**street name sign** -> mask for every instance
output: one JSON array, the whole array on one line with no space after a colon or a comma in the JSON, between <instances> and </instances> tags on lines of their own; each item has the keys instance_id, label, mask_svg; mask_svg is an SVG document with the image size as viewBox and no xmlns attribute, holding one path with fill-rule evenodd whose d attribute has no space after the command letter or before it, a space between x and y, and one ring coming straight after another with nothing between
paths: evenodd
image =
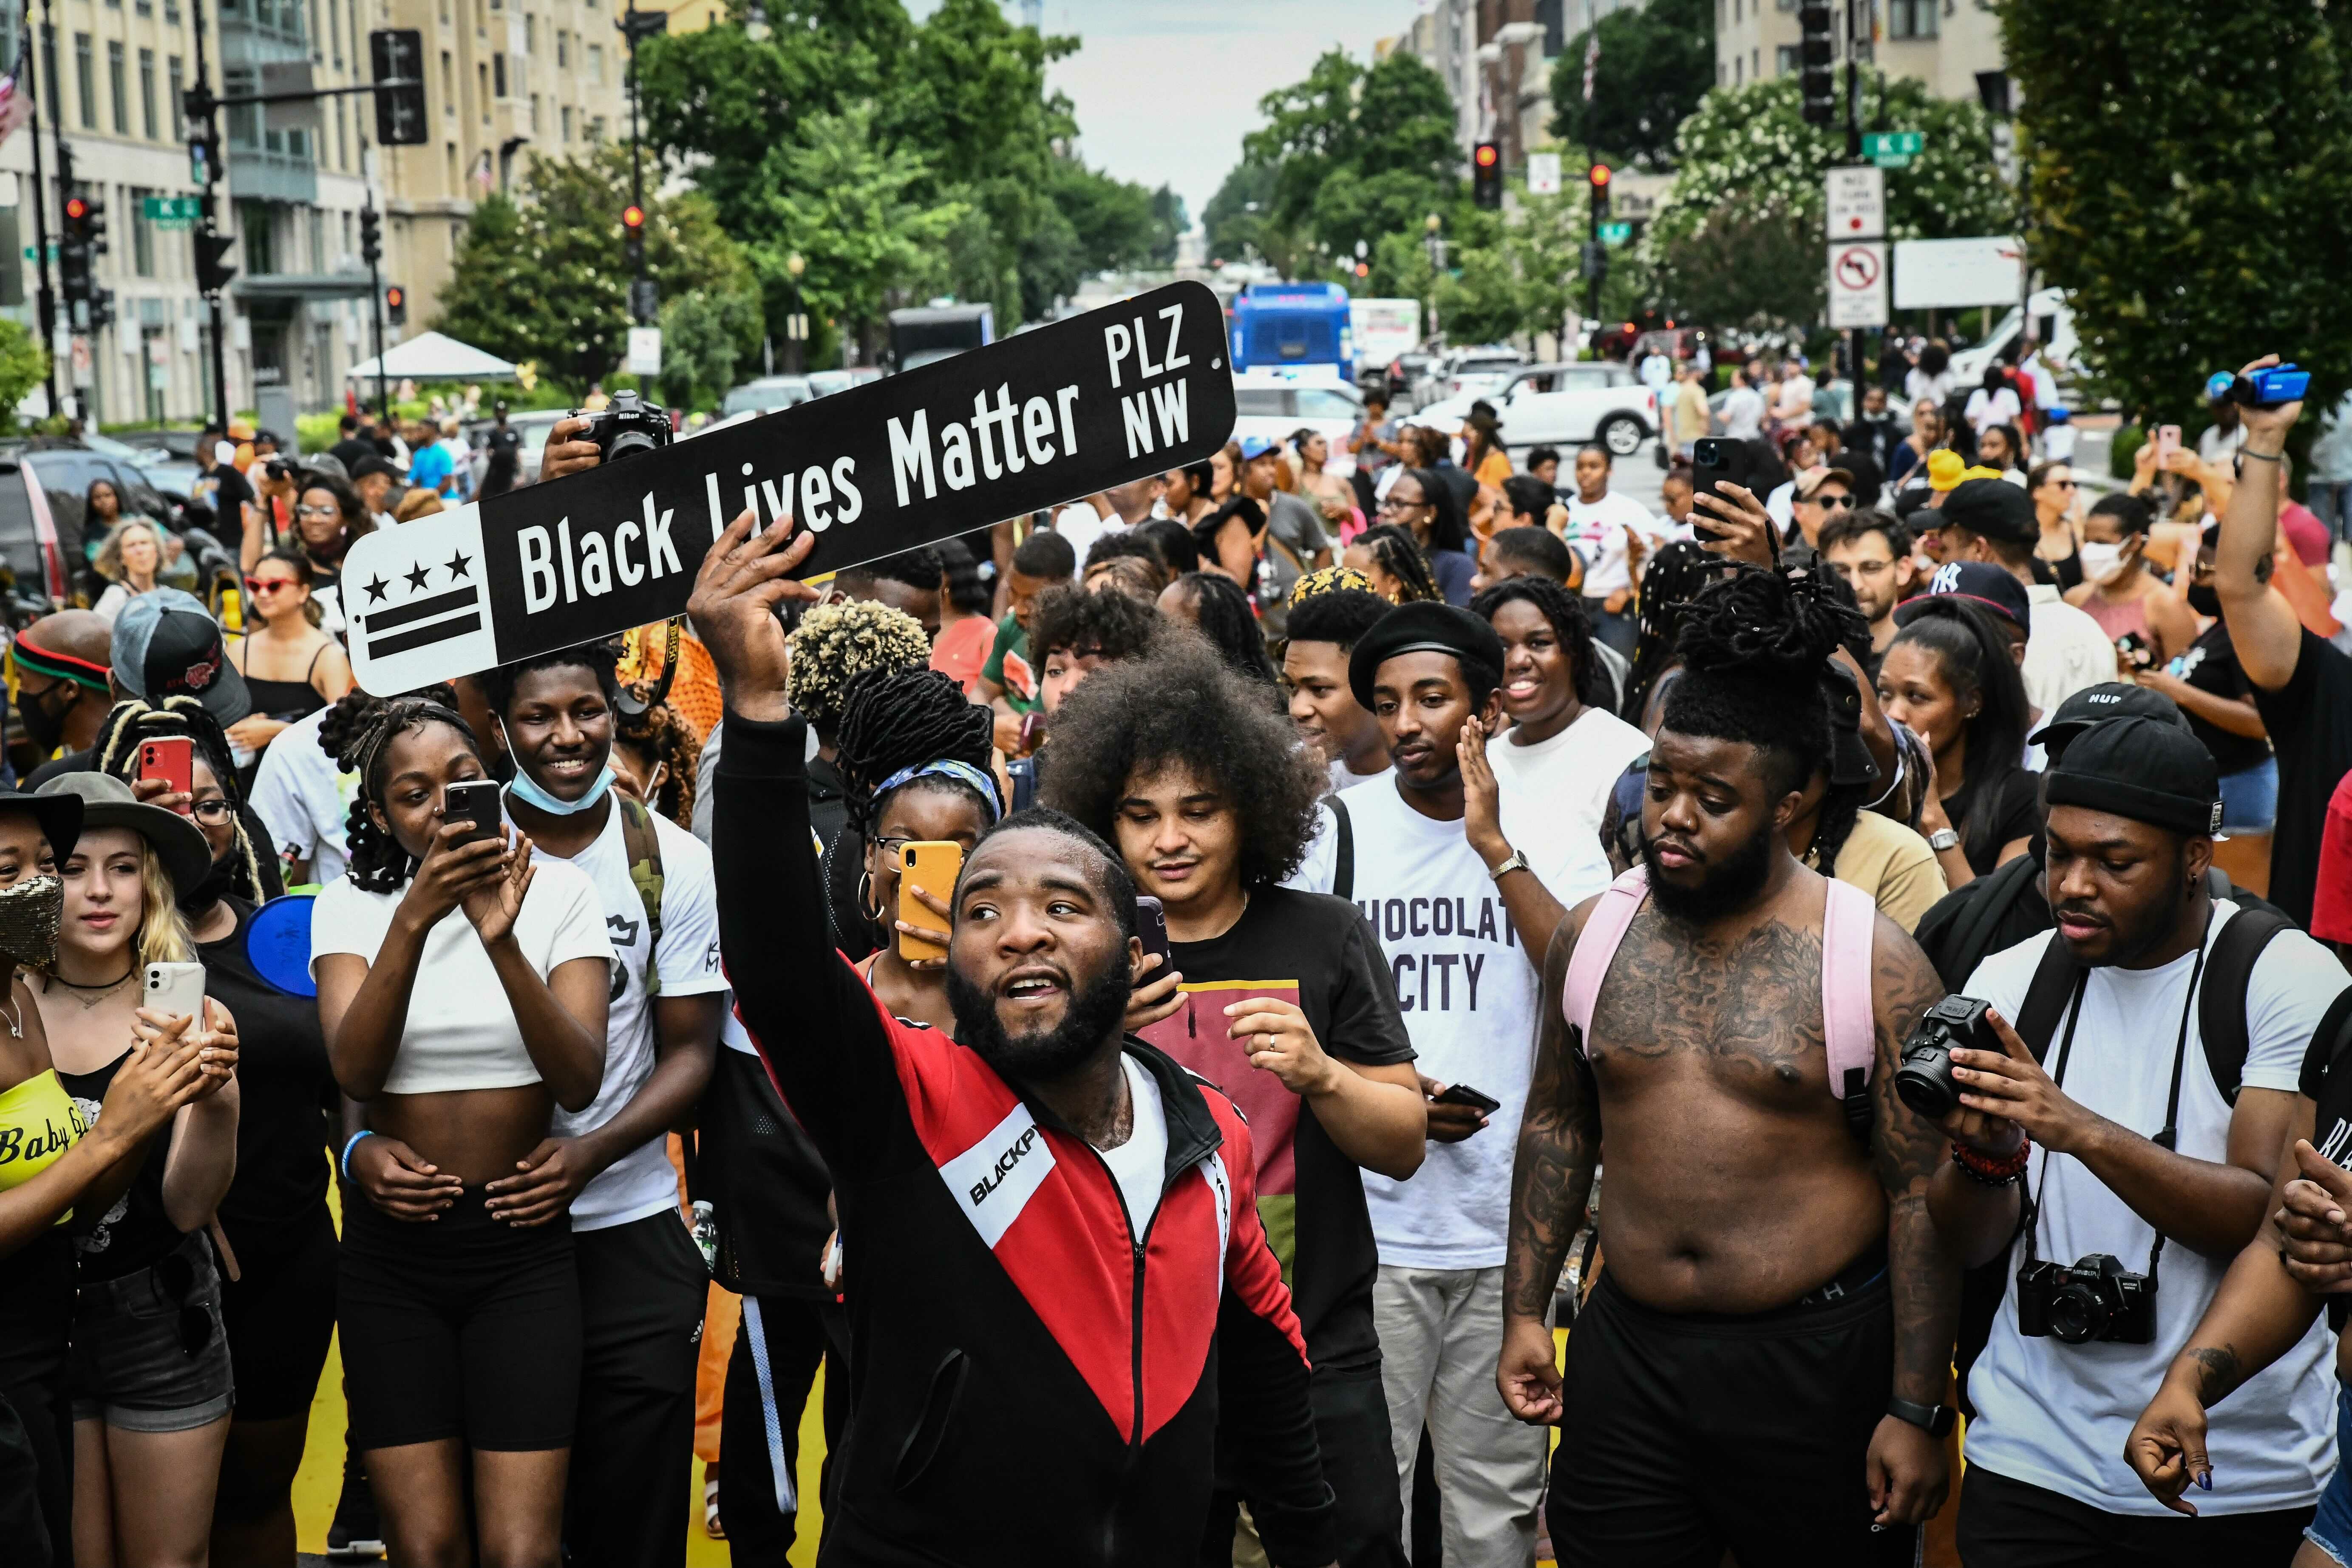
<instances>
[{"instance_id":1,"label":"street name sign","mask_svg":"<svg viewBox=\"0 0 2352 1568\"><path fill-rule=\"evenodd\" d=\"M1602 244L1609 247L1620 247L1629 242L1632 233L1632 224L1627 221L1608 221L1598 225L1598 234Z\"/></svg>"},{"instance_id":2,"label":"street name sign","mask_svg":"<svg viewBox=\"0 0 2352 1568\"><path fill-rule=\"evenodd\" d=\"M1206 285L1188 279L964 353L642 455L433 515L359 539L344 561L342 596L354 675L364 690L388 696L681 615L709 544L746 509L764 526L788 514L817 537L802 576L836 572L1208 458L1230 437L1237 412L1222 307Z\"/></svg>"},{"instance_id":3,"label":"street name sign","mask_svg":"<svg viewBox=\"0 0 2352 1568\"><path fill-rule=\"evenodd\" d=\"M1882 169L1905 167L1924 149L1924 133L1914 132L1867 132L1862 137L1864 155Z\"/></svg>"}]
</instances>

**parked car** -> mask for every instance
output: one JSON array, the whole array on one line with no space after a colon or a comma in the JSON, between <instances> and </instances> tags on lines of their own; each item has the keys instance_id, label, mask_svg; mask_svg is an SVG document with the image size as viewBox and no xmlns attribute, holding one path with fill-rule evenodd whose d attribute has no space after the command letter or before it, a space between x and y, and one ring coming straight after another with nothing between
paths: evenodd
<instances>
[{"instance_id":1,"label":"parked car","mask_svg":"<svg viewBox=\"0 0 2352 1568\"><path fill-rule=\"evenodd\" d=\"M157 490L123 444L98 436L80 441L47 437L0 446L0 555L5 562L5 614L16 625L82 597L90 599L89 562L99 542L85 532L86 495L92 482L105 479L121 497L125 514L148 518L181 545L174 557L167 560L163 574L207 598L223 582L236 582L236 561L206 526L214 522L210 510Z\"/></svg>"},{"instance_id":2,"label":"parked car","mask_svg":"<svg viewBox=\"0 0 2352 1568\"><path fill-rule=\"evenodd\" d=\"M1411 395L1423 379L1434 372L1439 363L1434 356L1417 350L1398 355L1384 370L1385 388L1392 403Z\"/></svg>"},{"instance_id":3,"label":"parked car","mask_svg":"<svg viewBox=\"0 0 2352 1568\"><path fill-rule=\"evenodd\" d=\"M748 412L766 413L795 405L816 395L808 377L800 375L772 375L755 379L730 391L722 400L721 416L732 416Z\"/></svg>"},{"instance_id":4,"label":"parked car","mask_svg":"<svg viewBox=\"0 0 2352 1568\"><path fill-rule=\"evenodd\" d=\"M1344 476L1354 471L1354 458L1344 449L1363 418L1363 403L1355 387L1340 379L1335 366L1292 369L1265 368L1244 370L1234 376L1237 415L1232 439L1260 436L1284 445L1286 453L1289 437L1302 426L1323 434L1333 447L1328 471Z\"/></svg>"},{"instance_id":5,"label":"parked car","mask_svg":"<svg viewBox=\"0 0 2352 1568\"><path fill-rule=\"evenodd\" d=\"M877 366L859 366L852 368L808 372L807 376L814 395L819 396L829 395L881 377L884 372Z\"/></svg>"},{"instance_id":6,"label":"parked car","mask_svg":"<svg viewBox=\"0 0 2352 1568\"><path fill-rule=\"evenodd\" d=\"M1444 383L1446 399L1471 399L1500 391L1527 363L1525 354L1507 347L1492 345L1461 350L1450 360Z\"/></svg>"},{"instance_id":7,"label":"parked car","mask_svg":"<svg viewBox=\"0 0 2352 1568\"><path fill-rule=\"evenodd\" d=\"M1617 458L1630 457L1662 426L1657 398L1625 365L1612 363L1584 362L1528 366L1506 379L1496 392L1454 396L1416 413L1414 419L1453 430L1467 420L1472 404L1482 396L1496 409L1506 447L1516 453L1540 444L1564 447L1596 441Z\"/></svg>"}]
</instances>

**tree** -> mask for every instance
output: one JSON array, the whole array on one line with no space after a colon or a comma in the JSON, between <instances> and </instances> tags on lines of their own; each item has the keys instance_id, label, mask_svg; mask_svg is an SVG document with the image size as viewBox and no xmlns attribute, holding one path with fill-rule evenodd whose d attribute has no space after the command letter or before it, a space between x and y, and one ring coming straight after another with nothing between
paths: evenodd
<instances>
[{"instance_id":1,"label":"tree","mask_svg":"<svg viewBox=\"0 0 2352 1568\"><path fill-rule=\"evenodd\" d=\"M1179 240L1191 227L1191 220L1183 198L1164 184L1151 194L1150 205L1155 234L1151 260L1160 267L1171 266L1177 261Z\"/></svg>"},{"instance_id":2,"label":"tree","mask_svg":"<svg viewBox=\"0 0 2352 1568\"><path fill-rule=\"evenodd\" d=\"M450 283L442 295L437 329L511 360L538 360L556 382L578 393L610 374L623 359L629 324L622 212L629 198L629 160L626 149L615 145L570 161L534 157L524 171L520 202L495 194L479 203L461 240ZM696 289L738 297L739 353L756 353L761 329L756 283L743 249L725 231L709 197L692 192L646 198L646 249L648 274L665 298Z\"/></svg>"},{"instance_id":3,"label":"tree","mask_svg":"<svg viewBox=\"0 0 2352 1568\"><path fill-rule=\"evenodd\" d=\"M2112 395L2143 419L2190 422L2202 411L2202 379L2273 349L2313 372L2309 407L2332 408L2352 379L2352 295L2336 271L2352 249L2352 98L2345 90L2352 24L2342 5L2322 9L2304 0L2258 0L2234 7L2200 8L2193 27L2158 0L2003 0L2001 19L2022 95L2021 153L2030 174L2029 259L2054 284L2069 289L2093 393Z\"/></svg>"},{"instance_id":4,"label":"tree","mask_svg":"<svg viewBox=\"0 0 2352 1568\"><path fill-rule=\"evenodd\" d=\"M756 338L759 325L754 297L747 292L718 292L697 289L663 301L658 320L663 332L661 389L670 407L713 410L737 381L736 372L746 336Z\"/></svg>"},{"instance_id":5,"label":"tree","mask_svg":"<svg viewBox=\"0 0 2352 1568\"><path fill-rule=\"evenodd\" d=\"M1414 56L1398 51L1366 69L1336 48L1318 58L1306 79L1267 95L1259 104L1269 123L1244 139L1244 162L1271 171L1270 187L1260 202L1261 237L1271 228L1295 233L1294 256L1318 246L1332 256L1351 254L1355 243L1420 227L1428 214L1447 212L1457 205L1461 184L1454 106L1441 79Z\"/></svg>"},{"instance_id":6,"label":"tree","mask_svg":"<svg viewBox=\"0 0 2352 1568\"><path fill-rule=\"evenodd\" d=\"M1844 161L1843 131L1807 125L1801 117L1799 79L1793 73L1772 80L1709 91L1675 140L1675 180L1643 237L1639 260L1656 279L1658 308L1725 329L1771 330L1808 326L1821 319L1826 289L1824 171ZM1990 123L1979 104L1932 98L1922 82L1902 78L1886 83L1885 113L1891 127L1923 132L1926 146L1906 169L1889 172L1885 184L1889 239L2007 234L2015 228L2013 199L1990 163ZM1759 247L1773 259L1748 278L1736 277L1739 247ZM1782 265L1801 248L1811 254L1809 266Z\"/></svg>"},{"instance_id":7,"label":"tree","mask_svg":"<svg viewBox=\"0 0 2352 1568\"><path fill-rule=\"evenodd\" d=\"M1651 0L1647 5L1612 12L1576 37L1554 63L1549 83L1553 134L1572 144L1608 153L1654 169L1673 168L1675 132L1696 110L1714 78L1713 15L1707 0ZM1584 101L1584 77L1588 47L1596 30L1600 42L1592 100Z\"/></svg>"},{"instance_id":8,"label":"tree","mask_svg":"<svg viewBox=\"0 0 2352 1568\"><path fill-rule=\"evenodd\" d=\"M5 413L13 429L16 409L46 377L48 363L47 352L24 324L12 321L0 320L0 413Z\"/></svg>"}]
</instances>

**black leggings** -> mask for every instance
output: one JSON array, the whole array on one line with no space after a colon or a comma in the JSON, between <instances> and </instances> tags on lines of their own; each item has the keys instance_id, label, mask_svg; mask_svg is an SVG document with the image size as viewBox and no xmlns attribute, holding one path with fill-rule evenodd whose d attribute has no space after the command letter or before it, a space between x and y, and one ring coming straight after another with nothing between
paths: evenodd
<instances>
[{"instance_id":1,"label":"black leggings","mask_svg":"<svg viewBox=\"0 0 2352 1568\"><path fill-rule=\"evenodd\" d=\"M569 1447L572 1439L579 1393L583 1330L572 1236L566 1221L520 1229L490 1219L478 1188L465 1194L434 1223L408 1223L385 1216L357 1194L348 1209L337 1300L353 1447L360 1451L459 1437L476 1450L537 1451Z\"/></svg>"}]
</instances>

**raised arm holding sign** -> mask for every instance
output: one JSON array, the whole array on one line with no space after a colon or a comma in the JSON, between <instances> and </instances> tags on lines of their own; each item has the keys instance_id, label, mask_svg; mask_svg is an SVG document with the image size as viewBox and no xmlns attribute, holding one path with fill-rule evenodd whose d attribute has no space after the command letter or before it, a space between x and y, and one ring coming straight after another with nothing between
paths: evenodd
<instances>
[{"instance_id":1,"label":"raised arm holding sign","mask_svg":"<svg viewBox=\"0 0 2352 1568\"><path fill-rule=\"evenodd\" d=\"M682 614L698 561L731 518L748 510L761 525L793 515L816 541L802 568L813 575L881 558L1206 458L1229 437L1236 414L1222 310L1207 287L1188 280L929 365L645 455L416 521L359 541L345 561L345 596L354 676L372 693L402 691Z\"/></svg>"}]
</instances>

